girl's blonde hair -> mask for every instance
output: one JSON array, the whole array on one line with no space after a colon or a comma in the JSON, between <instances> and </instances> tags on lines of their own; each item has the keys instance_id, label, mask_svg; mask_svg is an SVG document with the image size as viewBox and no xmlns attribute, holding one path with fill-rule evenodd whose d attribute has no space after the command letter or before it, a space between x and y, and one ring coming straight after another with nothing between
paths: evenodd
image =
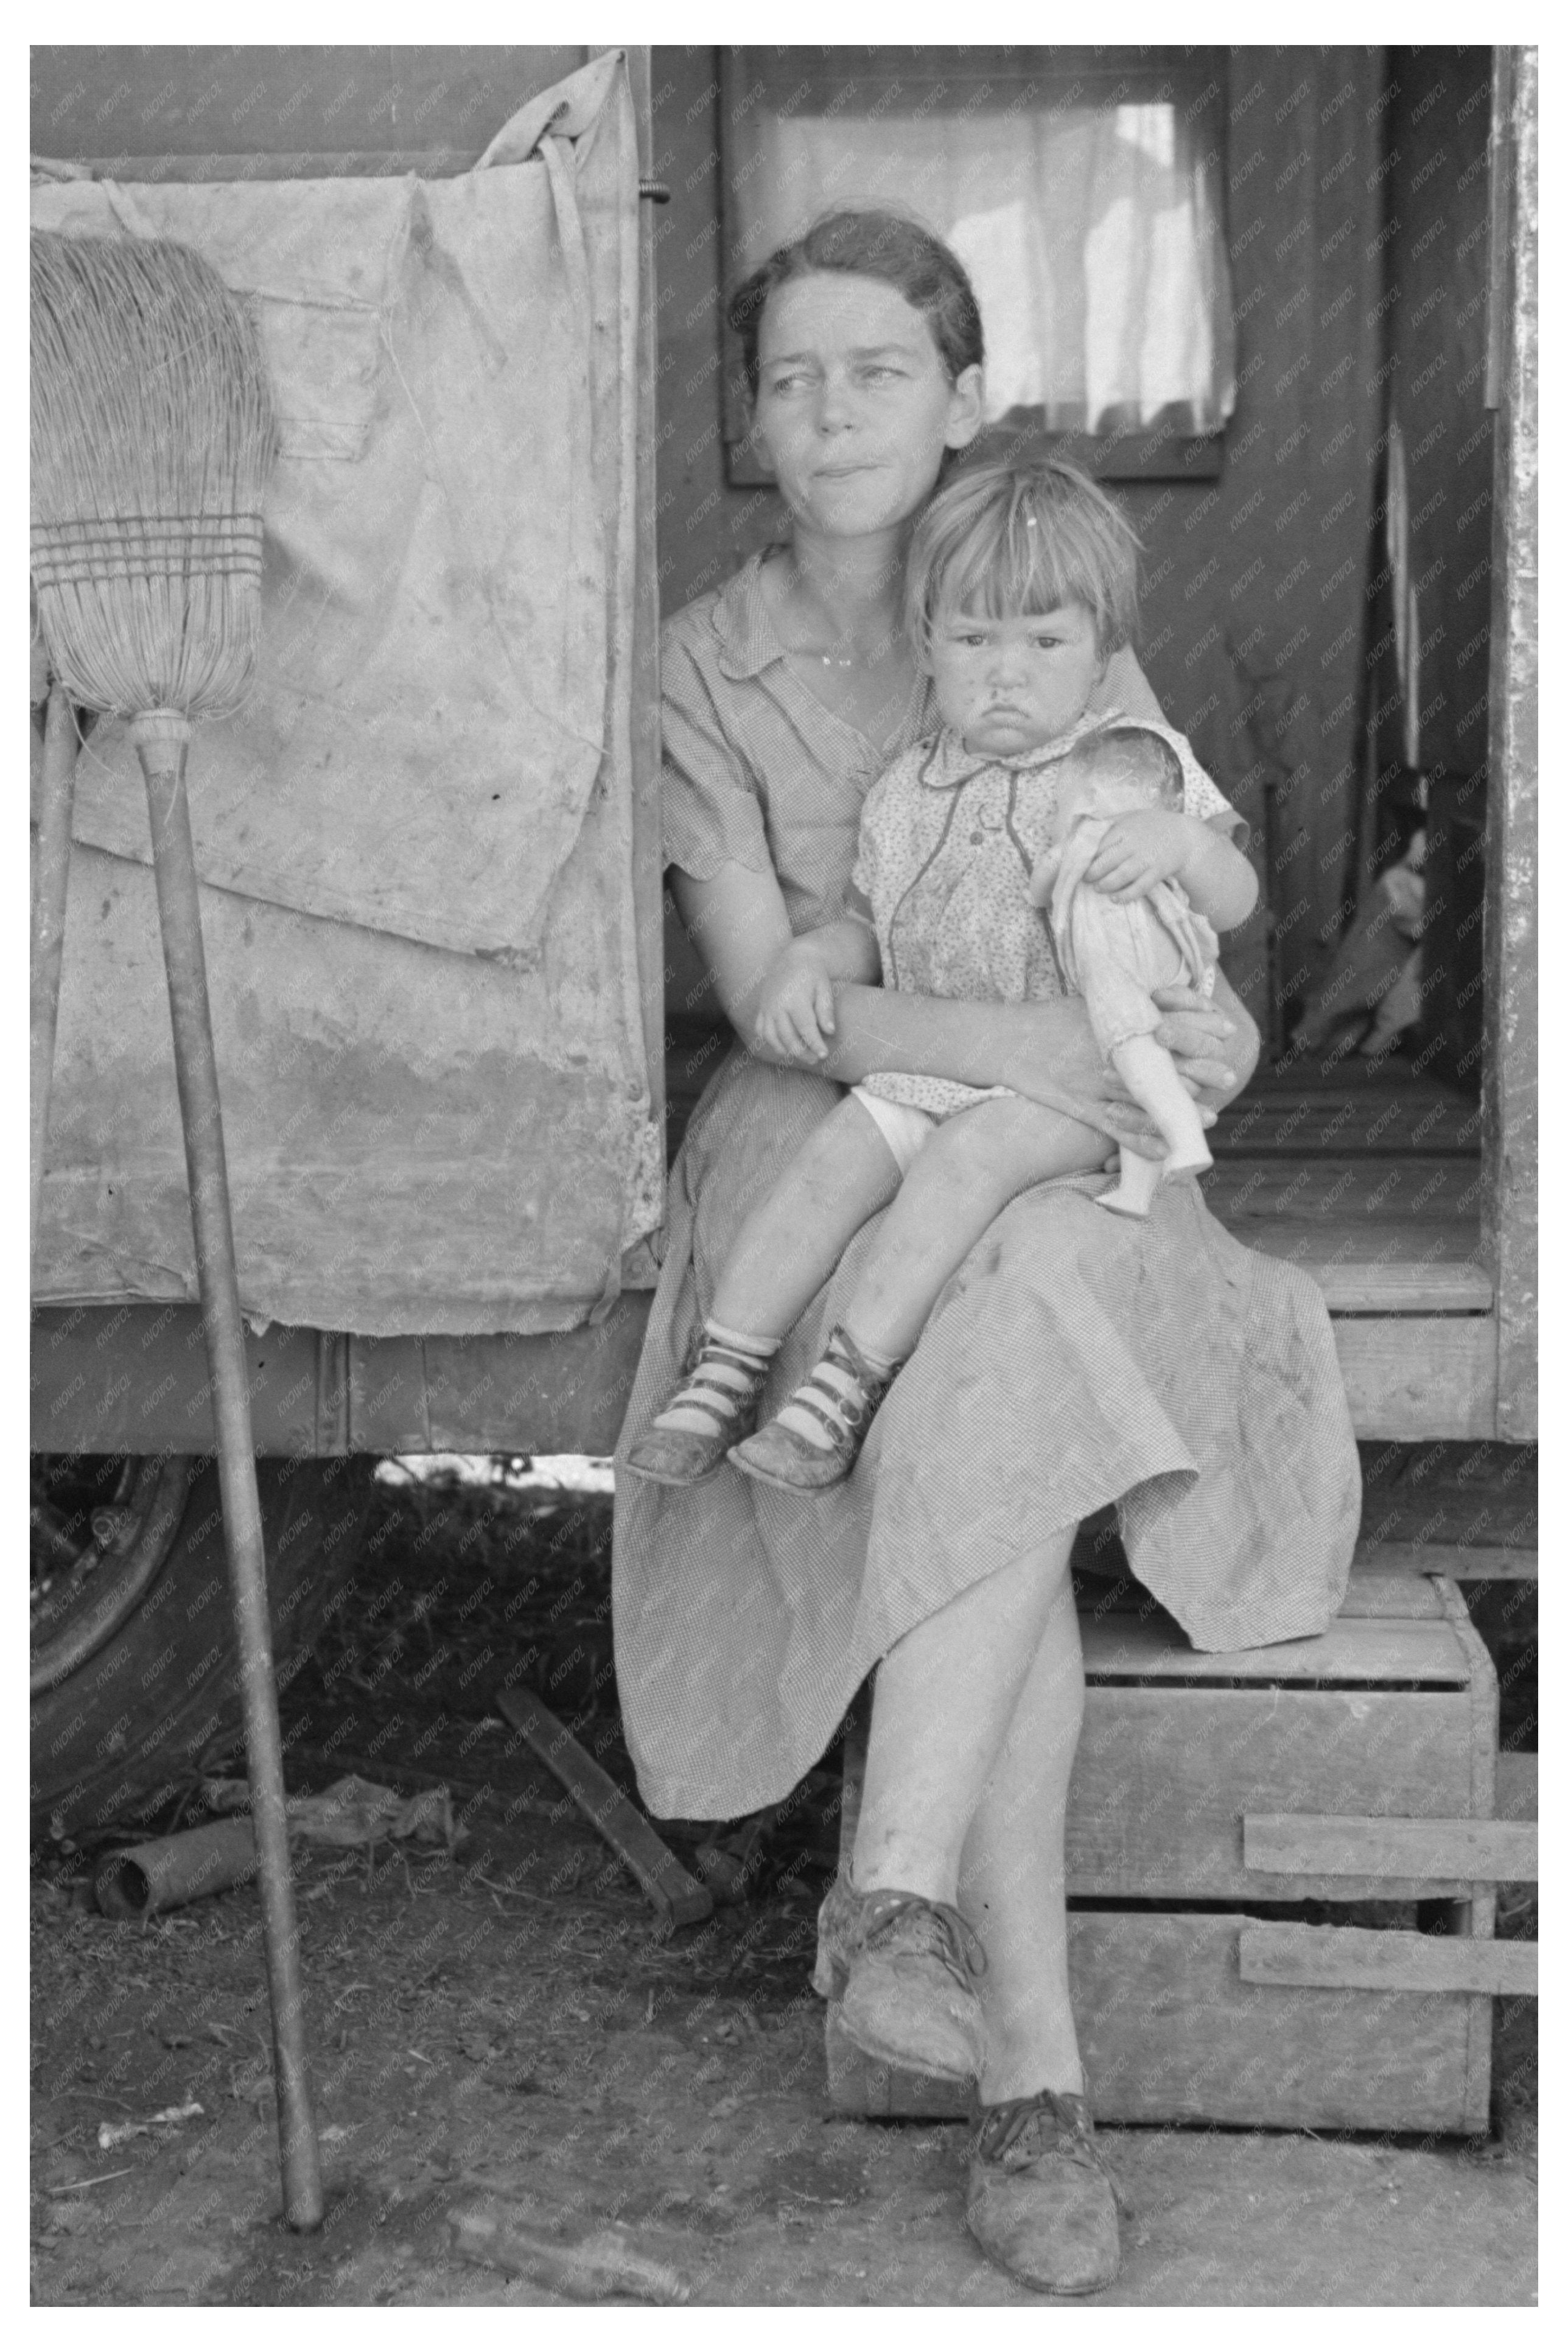
<instances>
[{"instance_id":1,"label":"girl's blonde hair","mask_svg":"<svg viewBox=\"0 0 1568 2352\"><path fill-rule=\"evenodd\" d=\"M1049 458L1031 461L999 460L966 467L931 501L912 535L907 568L906 625L920 661L929 668L932 633L943 614L962 611L1000 619L1048 612L1076 601L1093 614L1098 649L1103 658L1131 641L1137 625L1137 560L1141 543L1121 510L1089 478L1064 460Z\"/></svg>"}]
</instances>

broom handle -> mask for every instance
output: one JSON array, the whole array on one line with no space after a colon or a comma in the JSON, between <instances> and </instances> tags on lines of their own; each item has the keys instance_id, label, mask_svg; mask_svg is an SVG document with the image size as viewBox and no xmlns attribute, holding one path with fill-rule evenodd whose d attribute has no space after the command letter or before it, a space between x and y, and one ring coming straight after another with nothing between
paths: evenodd
<instances>
[{"instance_id":1,"label":"broom handle","mask_svg":"<svg viewBox=\"0 0 1568 2352\"><path fill-rule=\"evenodd\" d=\"M314 2230L324 2218L320 2160L307 2080L301 1979L291 1880L279 1717L273 1667L264 1546L256 1475L241 1316L185 775L189 724L178 712L153 712L138 719L132 730L146 784L206 1349L213 1391L223 1523L241 1671L242 1700L272 2022L285 2220L296 2231Z\"/></svg>"},{"instance_id":2,"label":"broom handle","mask_svg":"<svg viewBox=\"0 0 1568 2352\"><path fill-rule=\"evenodd\" d=\"M66 690L57 681L47 696L33 893L30 1011L30 1255L36 1251L47 1131L68 892L78 736L73 711Z\"/></svg>"}]
</instances>

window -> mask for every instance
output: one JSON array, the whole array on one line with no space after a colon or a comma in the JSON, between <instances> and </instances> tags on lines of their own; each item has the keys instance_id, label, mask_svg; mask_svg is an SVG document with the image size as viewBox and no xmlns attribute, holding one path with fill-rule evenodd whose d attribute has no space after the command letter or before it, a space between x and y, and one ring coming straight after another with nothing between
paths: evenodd
<instances>
[{"instance_id":1,"label":"window","mask_svg":"<svg viewBox=\"0 0 1568 2352\"><path fill-rule=\"evenodd\" d=\"M737 48L721 52L725 286L732 285L818 214L844 204L883 204L917 214L960 254L975 287L985 332L987 420L1052 440L1102 475L1142 478L1218 473L1221 434L1235 401L1235 335L1222 215L1226 65L1224 51L1047 48ZM725 423L732 480L764 478L749 446L738 343L729 339Z\"/></svg>"}]
</instances>

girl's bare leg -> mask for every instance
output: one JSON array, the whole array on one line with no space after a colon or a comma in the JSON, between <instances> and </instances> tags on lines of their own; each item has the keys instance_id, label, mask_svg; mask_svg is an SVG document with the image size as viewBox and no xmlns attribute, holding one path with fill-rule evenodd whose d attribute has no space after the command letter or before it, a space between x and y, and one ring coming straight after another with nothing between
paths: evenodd
<instances>
[{"instance_id":1,"label":"girl's bare leg","mask_svg":"<svg viewBox=\"0 0 1568 2352\"><path fill-rule=\"evenodd\" d=\"M1008 1201L1035 1182L1100 1168L1109 1150L1104 1135L1023 1097L985 1101L948 1119L932 1135L908 1172L843 1318L844 1328L866 1354L891 1364L910 1354L942 1287Z\"/></svg>"},{"instance_id":2,"label":"girl's bare leg","mask_svg":"<svg viewBox=\"0 0 1568 2352\"><path fill-rule=\"evenodd\" d=\"M875 1122L858 1101L849 1096L816 1128L758 1208L746 1218L718 1282L710 1319L739 1332L776 1339L792 1327L832 1273L849 1241L861 1226L900 1191L899 1165Z\"/></svg>"},{"instance_id":3,"label":"girl's bare leg","mask_svg":"<svg viewBox=\"0 0 1568 2352\"><path fill-rule=\"evenodd\" d=\"M1035 1712L1048 1711L1053 1671L1069 1691L1078 1639L1067 1566L1074 1530L1067 1528L971 1587L902 1637L882 1660L877 1674L864 1790L854 1849L853 1879L858 1892L890 1886L951 1905L957 1899L961 1856L1013 1727L1026 1686L1043 1675ZM997 1803L1008 1806L1025 1767L1021 1760L1003 1774ZM1002 1928L1006 1936L1021 1902L1027 1911L1034 1896L1003 1896ZM1048 1642L1053 1654L1071 1653L1068 1666L1047 1671L1038 1663ZM983 1892L994 1895L994 1878L982 1866ZM994 1841L988 1834L976 1854L990 1855ZM976 1915L973 1924L988 1942L985 1923ZM1062 1790L1072 1757L1067 1748Z\"/></svg>"},{"instance_id":4,"label":"girl's bare leg","mask_svg":"<svg viewBox=\"0 0 1568 2352\"><path fill-rule=\"evenodd\" d=\"M1068 1784L1082 1722L1084 1697L1082 1652L1070 1579L1061 1575L995 1762L970 1826L959 1873L959 1906L984 1944L989 1965L977 1988L985 2020L986 2051L980 2084L981 2103L993 2105L1048 2089L1078 2094L1084 2086L1068 1978L1065 1849L1065 1825Z\"/></svg>"}]
</instances>

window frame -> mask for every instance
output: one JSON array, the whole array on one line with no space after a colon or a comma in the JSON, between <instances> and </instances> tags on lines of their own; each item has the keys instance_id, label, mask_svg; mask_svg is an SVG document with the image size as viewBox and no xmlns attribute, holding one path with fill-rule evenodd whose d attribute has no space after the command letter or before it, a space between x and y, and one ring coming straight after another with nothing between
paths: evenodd
<instances>
[{"instance_id":1,"label":"window frame","mask_svg":"<svg viewBox=\"0 0 1568 2352\"><path fill-rule=\"evenodd\" d=\"M1017 84L1015 105L1090 91L1104 104L1171 103L1214 117L1210 154L1227 244L1226 152L1230 53L1222 47L1112 48L984 46L908 47L846 45L830 48L732 47L718 51L719 135L719 236L721 278L721 427L728 482L734 487L767 486L773 479L752 442L741 342L724 313L728 292L741 276L736 178L747 166L746 125L765 89L798 98L806 89L853 120L841 97L858 80L900 89L924 87L928 112L942 95L946 111L979 107L1001 81ZM1223 471L1225 428L1197 434L1152 425L1108 435L1047 426L1043 408L1014 407L984 429L1019 452L1047 452L1068 457L1098 479L1149 481L1217 478Z\"/></svg>"}]
</instances>

